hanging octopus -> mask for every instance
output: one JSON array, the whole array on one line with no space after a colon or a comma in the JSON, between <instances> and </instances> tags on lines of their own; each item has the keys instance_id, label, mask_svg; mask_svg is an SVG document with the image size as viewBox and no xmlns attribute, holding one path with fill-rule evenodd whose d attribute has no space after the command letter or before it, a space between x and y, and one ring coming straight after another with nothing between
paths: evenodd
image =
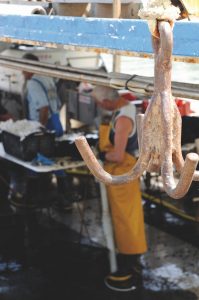
<instances>
[{"instance_id":1,"label":"hanging octopus","mask_svg":"<svg viewBox=\"0 0 199 300\"><path fill-rule=\"evenodd\" d=\"M154 53L154 91L149 106L144 114L137 114L137 123L139 150L139 157L135 166L128 173L118 176L112 176L103 169L90 148L86 140L83 136L77 138L75 142L78 149L91 172L98 180L106 184L119 184L126 183L139 177L145 172L160 172L162 179L164 189L169 196L175 199L182 198L187 192L193 180L199 181L199 172L195 171L198 163L199 157L196 153L188 153L184 162L181 149L181 116L172 95L171 90L172 51L173 47L173 17L169 18L164 15L156 19L152 31L152 42ZM179 179L177 183L174 177L174 168L179 174ZM150 0L154 4L157 0ZM161 1L165 3L169 1Z\"/></svg>"}]
</instances>

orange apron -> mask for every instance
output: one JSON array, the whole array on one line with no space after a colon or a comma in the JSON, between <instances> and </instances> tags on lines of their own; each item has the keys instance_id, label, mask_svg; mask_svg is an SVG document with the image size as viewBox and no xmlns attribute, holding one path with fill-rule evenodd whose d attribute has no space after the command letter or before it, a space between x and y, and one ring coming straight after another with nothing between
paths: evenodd
<instances>
[{"instance_id":1,"label":"orange apron","mask_svg":"<svg viewBox=\"0 0 199 300\"><path fill-rule=\"evenodd\" d=\"M111 211L112 218L114 230L115 239L118 252L124 254L140 254L144 253L147 249L145 233L143 212L139 182L139 180L134 180L129 183L121 185L113 185L107 186L107 190L109 203ZM104 169L108 172L113 175L120 175L127 172L135 165L136 161L134 157L127 153L125 153L125 157L123 162L118 164L118 163L109 162L105 161L104 165ZM99 147L100 151L111 151L113 147L109 140L109 136L110 126L106 125L101 125L99 129Z\"/></svg>"}]
</instances>

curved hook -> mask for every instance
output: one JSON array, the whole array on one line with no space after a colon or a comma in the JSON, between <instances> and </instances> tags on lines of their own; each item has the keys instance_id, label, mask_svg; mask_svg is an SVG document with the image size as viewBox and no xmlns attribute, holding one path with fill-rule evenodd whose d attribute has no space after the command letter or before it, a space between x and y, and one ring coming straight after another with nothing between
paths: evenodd
<instances>
[{"instance_id":1,"label":"curved hook","mask_svg":"<svg viewBox=\"0 0 199 300\"><path fill-rule=\"evenodd\" d=\"M195 171L194 173L193 180L194 181L199 181L199 171Z\"/></svg>"},{"instance_id":2,"label":"curved hook","mask_svg":"<svg viewBox=\"0 0 199 300\"><path fill-rule=\"evenodd\" d=\"M181 153L174 153L173 158L174 165L175 165L178 172L179 173L181 174L181 172L184 166L184 160ZM195 170L194 172L193 179L191 180L195 181L199 181L199 171Z\"/></svg>"},{"instance_id":3,"label":"curved hook","mask_svg":"<svg viewBox=\"0 0 199 300\"><path fill-rule=\"evenodd\" d=\"M147 167L150 155L149 153L145 153L144 157L140 156L142 159L139 158L137 162L131 171L122 175L114 176L113 176L104 170L96 158L87 141L85 137L83 136L79 136L75 141L75 143L81 155L87 166L91 172L97 179L105 184L111 184L115 185L120 184L124 184L136 179L136 178L140 177L146 168Z\"/></svg>"},{"instance_id":4,"label":"curved hook","mask_svg":"<svg viewBox=\"0 0 199 300\"><path fill-rule=\"evenodd\" d=\"M104 170L96 158L87 141L85 137L84 136L80 136L75 139L76 148L77 147L81 155L87 166L93 175L100 181L106 184L111 184L112 182L112 176Z\"/></svg>"},{"instance_id":5,"label":"curved hook","mask_svg":"<svg viewBox=\"0 0 199 300\"><path fill-rule=\"evenodd\" d=\"M185 160L184 166L181 171L181 173L180 178L176 186L173 174L173 170L167 168L166 162L163 166L161 172L162 177L163 181L163 185L166 192L169 196L175 199L178 199L183 197L187 192L191 184L194 174L199 158L199 156L195 153L188 153Z\"/></svg>"}]
</instances>

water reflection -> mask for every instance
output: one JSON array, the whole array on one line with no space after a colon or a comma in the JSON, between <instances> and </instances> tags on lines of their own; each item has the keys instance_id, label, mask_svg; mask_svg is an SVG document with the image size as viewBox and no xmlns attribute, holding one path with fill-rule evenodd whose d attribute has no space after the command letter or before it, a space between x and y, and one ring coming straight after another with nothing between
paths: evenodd
<instances>
[{"instance_id":1,"label":"water reflection","mask_svg":"<svg viewBox=\"0 0 199 300\"><path fill-rule=\"evenodd\" d=\"M182 243L176 243L176 239L167 238L159 231L152 228L148 229L148 236L150 240L148 253L143 258L143 286L139 287L136 291L127 293L118 293L108 290L104 285L103 280L109 269L108 253L105 248L95 247L77 242L71 242L74 236L76 241L81 241L81 239L76 239L78 234L45 217L41 221L41 215L35 214L28 215L16 215L12 226L5 228L0 228L1 233L0 252L0 297L2 294L4 300L41 300L46 299L51 300L56 298L60 300L68 299L77 300L84 298L88 300L130 300L134 299L145 300L168 300L169 296L173 300L197 300L196 294L192 290L194 289L199 290L199 278L193 266L187 267L180 262L185 255L197 258L198 257L188 250L187 255ZM173 258L174 251L176 251L176 257ZM164 244L166 240L168 245Z\"/></svg>"}]
</instances>

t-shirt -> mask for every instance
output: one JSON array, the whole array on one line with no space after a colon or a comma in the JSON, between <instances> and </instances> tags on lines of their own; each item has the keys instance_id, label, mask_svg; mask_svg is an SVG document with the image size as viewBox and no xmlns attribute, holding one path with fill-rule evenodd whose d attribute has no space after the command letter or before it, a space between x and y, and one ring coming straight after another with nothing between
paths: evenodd
<instances>
[{"instance_id":1,"label":"t-shirt","mask_svg":"<svg viewBox=\"0 0 199 300\"><path fill-rule=\"evenodd\" d=\"M55 112L59 111L60 105L60 101L57 92L56 86L54 82L53 78L35 75L33 75L31 79L28 81L27 86L27 92L26 97L28 109L28 114L27 118L31 120L39 121L39 110L43 107L51 105L50 106L53 112ZM49 111L49 115L50 117L50 113Z\"/></svg>"},{"instance_id":2,"label":"t-shirt","mask_svg":"<svg viewBox=\"0 0 199 300\"><path fill-rule=\"evenodd\" d=\"M110 135L109 137L112 144L114 145L115 128L115 124L117 119L122 116L125 116L129 118L133 121L133 129L130 135L129 136L125 151L132 155L134 155L135 150L139 149L138 148L138 145L136 127L136 123L135 119L136 115L136 108L134 104L132 103L130 103L125 106L114 112L111 122L111 126Z\"/></svg>"},{"instance_id":3,"label":"t-shirt","mask_svg":"<svg viewBox=\"0 0 199 300\"><path fill-rule=\"evenodd\" d=\"M133 121L133 130L131 134L128 136L130 137L134 135L136 131L136 123L135 119L136 115L136 108L134 104L130 102L128 104L122 107L114 113L112 120L112 127L114 132L114 128L116 120L121 116L125 116L129 118Z\"/></svg>"}]
</instances>

